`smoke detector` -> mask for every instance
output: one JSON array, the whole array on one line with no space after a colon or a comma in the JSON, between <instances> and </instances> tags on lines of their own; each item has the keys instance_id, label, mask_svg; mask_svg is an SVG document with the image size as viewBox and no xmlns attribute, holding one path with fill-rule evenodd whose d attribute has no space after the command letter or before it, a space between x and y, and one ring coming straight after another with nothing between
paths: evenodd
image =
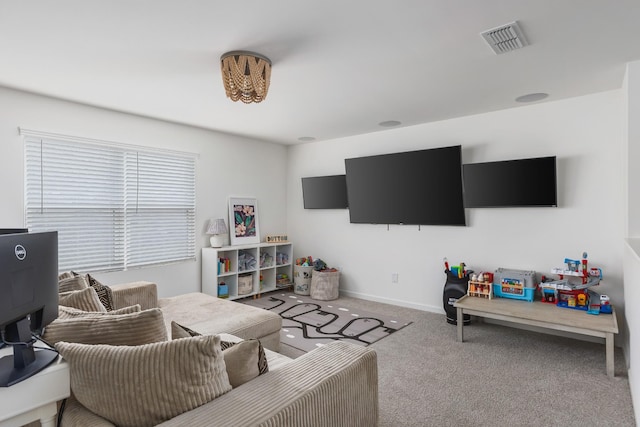
<instances>
[{"instance_id":1,"label":"smoke detector","mask_svg":"<svg viewBox=\"0 0 640 427\"><path fill-rule=\"evenodd\" d=\"M528 44L521 29L516 20L514 22L504 25L482 32L481 35L496 54L503 54L523 47Z\"/></svg>"}]
</instances>

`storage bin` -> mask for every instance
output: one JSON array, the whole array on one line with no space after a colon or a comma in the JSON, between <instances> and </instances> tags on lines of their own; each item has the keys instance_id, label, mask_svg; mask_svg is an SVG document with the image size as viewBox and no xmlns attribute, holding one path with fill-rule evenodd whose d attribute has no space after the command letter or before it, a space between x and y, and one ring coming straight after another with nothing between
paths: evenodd
<instances>
[{"instance_id":1,"label":"storage bin","mask_svg":"<svg viewBox=\"0 0 640 427\"><path fill-rule=\"evenodd\" d=\"M317 300L336 300L339 296L339 271L316 271L314 270L312 274L310 293L311 298Z\"/></svg>"},{"instance_id":2,"label":"storage bin","mask_svg":"<svg viewBox=\"0 0 640 427\"><path fill-rule=\"evenodd\" d=\"M238 295L243 295L250 294L253 290L253 279L251 274L247 274L249 275L239 275L238 278Z\"/></svg>"},{"instance_id":3,"label":"storage bin","mask_svg":"<svg viewBox=\"0 0 640 427\"><path fill-rule=\"evenodd\" d=\"M218 284L218 298L228 298L229 296L228 285L227 285L223 282L222 282Z\"/></svg>"},{"instance_id":4,"label":"storage bin","mask_svg":"<svg viewBox=\"0 0 640 427\"><path fill-rule=\"evenodd\" d=\"M498 268L495 272L493 282L495 284L499 284L506 280L517 280L521 282L526 288L536 288L537 284L536 271L518 270L512 269Z\"/></svg>"},{"instance_id":5,"label":"storage bin","mask_svg":"<svg viewBox=\"0 0 640 427\"><path fill-rule=\"evenodd\" d=\"M294 293L301 295L310 295L310 286L312 278L313 266L306 266L294 265Z\"/></svg>"},{"instance_id":6,"label":"storage bin","mask_svg":"<svg viewBox=\"0 0 640 427\"><path fill-rule=\"evenodd\" d=\"M516 285L505 283L493 283L493 292L496 297L524 300L531 302L535 299L534 298L536 288L532 288L520 285Z\"/></svg>"}]
</instances>

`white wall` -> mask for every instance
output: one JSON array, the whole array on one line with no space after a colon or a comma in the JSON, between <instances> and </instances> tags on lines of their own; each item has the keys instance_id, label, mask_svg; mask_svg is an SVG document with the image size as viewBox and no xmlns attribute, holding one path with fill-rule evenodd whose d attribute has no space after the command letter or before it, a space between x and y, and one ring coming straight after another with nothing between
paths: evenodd
<instances>
[{"instance_id":1,"label":"white wall","mask_svg":"<svg viewBox=\"0 0 640 427\"><path fill-rule=\"evenodd\" d=\"M138 280L149 280L158 283L160 297L200 290L200 247L209 246L208 237L204 233L207 221L211 217L228 217L227 200L229 196L255 196L258 200L260 228L261 234L276 234L286 231L286 174L287 152L285 147L191 127L95 108L0 87L0 181L2 185L0 189L0 227L22 227L24 222L23 187L24 164L23 142L18 133L18 127L123 143L198 153L196 186L197 261L184 262L157 267L136 269L123 272L96 274L97 279L112 284Z\"/></svg>"},{"instance_id":2,"label":"white wall","mask_svg":"<svg viewBox=\"0 0 640 427\"><path fill-rule=\"evenodd\" d=\"M295 256L312 255L342 269L341 289L348 294L442 313L442 290L445 279L442 260L446 256L452 264L463 261L474 270L492 271L499 267L535 270L544 274L562 265L565 257L579 258L584 250L588 252L591 266L601 267L605 277L598 291L608 294L621 314L624 306L622 272L624 221L623 157L623 93L618 90L561 101L537 104L496 112L422 125L291 147L289 151L288 196L288 232L295 243ZM348 210L304 210L300 177L345 173L344 158L446 146L462 144L463 163L557 155L559 208L467 209L467 227L417 226L381 225L349 224ZM392 284L391 275L398 272L400 283Z\"/></svg>"},{"instance_id":3,"label":"white wall","mask_svg":"<svg viewBox=\"0 0 640 427\"><path fill-rule=\"evenodd\" d=\"M624 293L627 306L637 308L640 302L640 246L640 170L637 165L640 160L640 62L635 62L628 65L624 89L626 96L626 123L627 137L626 141L627 159L625 166L627 177L627 222L627 243L625 247L624 270ZM634 403L636 420L640 420L640 375L635 368L633 361L638 359L640 352L640 315L637 310L629 309L625 315L627 333L625 350L628 363L628 374L631 392Z\"/></svg>"}]
</instances>

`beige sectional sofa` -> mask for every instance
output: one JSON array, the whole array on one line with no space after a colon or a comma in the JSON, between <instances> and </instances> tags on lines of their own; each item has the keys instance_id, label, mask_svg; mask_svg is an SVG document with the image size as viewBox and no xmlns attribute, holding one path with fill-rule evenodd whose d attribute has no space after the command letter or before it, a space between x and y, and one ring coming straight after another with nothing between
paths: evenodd
<instances>
[{"instance_id":1,"label":"beige sectional sofa","mask_svg":"<svg viewBox=\"0 0 640 427\"><path fill-rule=\"evenodd\" d=\"M157 307L162 310L167 328L168 336L171 336L171 320L206 335L221 333L228 333L244 339L256 338L260 340L263 346L275 352L279 351L280 331L282 324L282 318L277 314L264 310L199 293L190 293L168 298L158 298L156 284L151 282L134 282L134 283L111 286L115 309L140 304L143 310Z\"/></svg>"},{"instance_id":2,"label":"beige sectional sofa","mask_svg":"<svg viewBox=\"0 0 640 427\"><path fill-rule=\"evenodd\" d=\"M139 304L142 310L161 308L168 335L171 338L171 322L173 321L205 336L220 335L224 340L233 342L258 338L265 348L269 371L203 404L159 424L163 426L212 426L237 427L260 426L304 427L376 426L378 421L378 381L376 352L368 348L335 341L295 359L291 359L278 353L281 318L272 313L242 304L197 293L158 299L156 285L148 282L138 282L131 284L112 286L114 308L118 309ZM66 403L61 426L113 426L114 424L88 410L72 396ZM162 399L163 390L154 390ZM74 384L72 368L72 390Z\"/></svg>"}]
</instances>

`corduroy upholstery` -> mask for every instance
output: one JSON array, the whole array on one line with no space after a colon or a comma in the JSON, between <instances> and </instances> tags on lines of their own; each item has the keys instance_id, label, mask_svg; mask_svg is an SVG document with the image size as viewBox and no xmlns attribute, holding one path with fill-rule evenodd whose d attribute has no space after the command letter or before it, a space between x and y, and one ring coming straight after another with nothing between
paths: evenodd
<instances>
[{"instance_id":1,"label":"corduroy upholstery","mask_svg":"<svg viewBox=\"0 0 640 427\"><path fill-rule=\"evenodd\" d=\"M76 398L84 407L121 427L137 427L152 426L200 406L231 390L221 350L219 336L202 336L137 346L90 345L60 342L55 347L70 365L71 387Z\"/></svg>"},{"instance_id":2,"label":"corduroy upholstery","mask_svg":"<svg viewBox=\"0 0 640 427\"><path fill-rule=\"evenodd\" d=\"M275 351L279 351L280 335L280 330L282 326L282 318L277 314L269 311L200 293L190 293L168 298L161 298L158 303L164 314L168 332L170 334L172 320L204 335L213 335L221 333L228 333L244 339L259 339L264 347Z\"/></svg>"},{"instance_id":3,"label":"corduroy upholstery","mask_svg":"<svg viewBox=\"0 0 640 427\"><path fill-rule=\"evenodd\" d=\"M61 293L59 293L59 305L71 307L85 311L91 311L96 312L100 311L105 312L107 311L100 301L100 300L95 290L91 287L88 287L81 290L72 291Z\"/></svg>"},{"instance_id":4,"label":"corduroy upholstery","mask_svg":"<svg viewBox=\"0 0 640 427\"><path fill-rule=\"evenodd\" d=\"M378 423L378 383L376 354L372 349L335 341L294 360L273 351L266 345L265 351L268 360L269 372L253 379L245 385L232 390L208 403L164 422L161 426L209 426L238 427L253 426L276 427L375 427ZM113 427L113 424L91 412L71 397L67 402L62 421L61 427ZM150 294L157 295L154 283L143 283L142 299L136 292L136 285L112 286L115 301L121 300L119 308L139 303ZM206 334L199 326L207 324L207 319L213 320L209 327L216 328L216 317L228 314L228 310L219 310L213 304L207 311L200 307L200 318L190 318L188 314L183 314L188 320L181 323L198 332ZM228 309L238 306L239 310L246 306L226 300L219 300ZM242 341L237 336L221 333L222 340L233 342ZM168 313L178 312L180 298L175 298L173 310ZM279 331L269 334L279 346ZM193 312L192 307L185 303L181 309L185 312ZM117 296L122 288L127 292L126 300ZM171 320L179 320L165 314L169 332ZM229 320L223 318L220 325ZM263 337L248 337L259 338L264 345ZM192 296L183 301L191 301Z\"/></svg>"},{"instance_id":5,"label":"corduroy upholstery","mask_svg":"<svg viewBox=\"0 0 640 427\"><path fill-rule=\"evenodd\" d=\"M378 401L377 358L374 350L347 343L335 341L302 356L277 370L255 378L246 386L224 395L209 403L163 423L162 427L185 426L201 426L240 427L251 426L276 427L376 427L378 419Z\"/></svg>"},{"instance_id":6,"label":"corduroy upholstery","mask_svg":"<svg viewBox=\"0 0 640 427\"><path fill-rule=\"evenodd\" d=\"M108 315L115 315L135 313L141 311L141 306L138 304L132 306L110 311L101 312L89 312L81 310L71 307L63 306L59 306L58 315L58 319L68 319L80 317L86 317Z\"/></svg>"},{"instance_id":7,"label":"corduroy upholstery","mask_svg":"<svg viewBox=\"0 0 640 427\"><path fill-rule=\"evenodd\" d=\"M268 364L265 351L259 340L252 339L237 342L235 341L229 342L221 341L221 346L230 383L235 388L268 371ZM201 336L201 334L172 321L171 324L171 339L176 339L187 338L195 336Z\"/></svg>"},{"instance_id":8,"label":"corduroy upholstery","mask_svg":"<svg viewBox=\"0 0 640 427\"><path fill-rule=\"evenodd\" d=\"M129 283L110 286L112 293L114 309L118 309L138 304L140 305L142 310L153 308L158 308L158 302L157 287L155 283L143 281Z\"/></svg>"},{"instance_id":9,"label":"corduroy upholstery","mask_svg":"<svg viewBox=\"0 0 640 427\"><path fill-rule=\"evenodd\" d=\"M233 390L199 407L171 419L159 425L163 427L249 427L374 427L378 426L378 381L376 352L368 348L336 341L319 348L253 380L245 386ZM114 427L112 423L98 417L77 403L70 399L65 410L62 427Z\"/></svg>"},{"instance_id":10,"label":"corduroy upholstery","mask_svg":"<svg viewBox=\"0 0 640 427\"><path fill-rule=\"evenodd\" d=\"M75 276L71 273L59 280L59 285L58 292L63 293L75 291L85 289L89 287L89 284L85 276L81 276L79 275Z\"/></svg>"},{"instance_id":11,"label":"corduroy upholstery","mask_svg":"<svg viewBox=\"0 0 640 427\"><path fill-rule=\"evenodd\" d=\"M156 308L127 314L103 315L91 315L69 319L55 319L45 330L43 339L51 344L63 341L90 344L131 345L139 345L168 340L161 310Z\"/></svg>"}]
</instances>

